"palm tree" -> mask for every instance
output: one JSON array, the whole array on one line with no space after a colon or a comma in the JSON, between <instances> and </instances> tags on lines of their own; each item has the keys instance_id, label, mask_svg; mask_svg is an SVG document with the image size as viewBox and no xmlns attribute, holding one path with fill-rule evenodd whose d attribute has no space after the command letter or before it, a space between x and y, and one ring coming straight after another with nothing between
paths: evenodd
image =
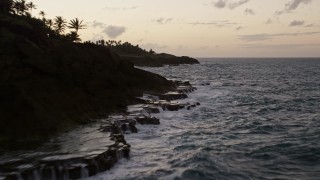
<instances>
[{"instance_id":1,"label":"palm tree","mask_svg":"<svg viewBox=\"0 0 320 180\"><path fill-rule=\"evenodd\" d=\"M65 31L66 23L67 23L65 19L64 18L60 16L56 16L54 20L54 27L58 34L63 33Z\"/></svg>"},{"instance_id":2,"label":"palm tree","mask_svg":"<svg viewBox=\"0 0 320 180\"><path fill-rule=\"evenodd\" d=\"M45 21L45 23L49 29L51 29L54 23L53 22L51 19L49 19Z\"/></svg>"},{"instance_id":3,"label":"palm tree","mask_svg":"<svg viewBox=\"0 0 320 180\"><path fill-rule=\"evenodd\" d=\"M80 19L76 18L72 20L71 19L69 24L68 27L77 30L75 32L77 33L79 29L85 29L85 25L82 24L83 20L79 21L79 20Z\"/></svg>"},{"instance_id":4,"label":"palm tree","mask_svg":"<svg viewBox=\"0 0 320 180\"><path fill-rule=\"evenodd\" d=\"M66 35L67 39L73 42L79 42L82 40L78 37L80 36L74 31L71 32Z\"/></svg>"},{"instance_id":5,"label":"palm tree","mask_svg":"<svg viewBox=\"0 0 320 180\"><path fill-rule=\"evenodd\" d=\"M44 18L46 14L45 13L44 11L40 11L39 13L40 17L41 15L43 19Z\"/></svg>"},{"instance_id":6,"label":"palm tree","mask_svg":"<svg viewBox=\"0 0 320 180\"><path fill-rule=\"evenodd\" d=\"M28 9L27 4L26 6L26 1L24 0L16 0L18 1L13 1L13 5L12 7L18 15L24 15Z\"/></svg>"},{"instance_id":7,"label":"palm tree","mask_svg":"<svg viewBox=\"0 0 320 180\"><path fill-rule=\"evenodd\" d=\"M42 21L46 23L46 20L45 15L46 15L44 11L40 11L39 14L42 18Z\"/></svg>"},{"instance_id":8,"label":"palm tree","mask_svg":"<svg viewBox=\"0 0 320 180\"><path fill-rule=\"evenodd\" d=\"M27 7L30 11L32 15L32 10L35 9L36 9L36 5L32 2L30 2L26 4Z\"/></svg>"}]
</instances>

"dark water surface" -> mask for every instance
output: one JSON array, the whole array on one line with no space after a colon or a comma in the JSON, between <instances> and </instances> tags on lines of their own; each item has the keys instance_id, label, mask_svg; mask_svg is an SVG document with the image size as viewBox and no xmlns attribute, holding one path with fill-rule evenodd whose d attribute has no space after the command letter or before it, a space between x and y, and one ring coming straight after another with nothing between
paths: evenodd
<instances>
[{"instance_id":1,"label":"dark water surface","mask_svg":"<svg viewBox=\"0 0 320 180\"><path fill-rule=\"evenodd\" d=\"M198 101L202 105L189 111L185 110L177 112L163 112L157 116L161 118L161 126L138 126L140 133L126 136L127 141L132 145L131 159L123 160L110 171L97 175L91 179L248 179L320 179L320 59L211 59L201 60L201 65L186 65L157 68L146 68L147 70L161 74L170 79L188 80L199 89L190 94L188 101ZM209 82L211 84L206 86L200 85Z\"/></svg>"}]
</instances>

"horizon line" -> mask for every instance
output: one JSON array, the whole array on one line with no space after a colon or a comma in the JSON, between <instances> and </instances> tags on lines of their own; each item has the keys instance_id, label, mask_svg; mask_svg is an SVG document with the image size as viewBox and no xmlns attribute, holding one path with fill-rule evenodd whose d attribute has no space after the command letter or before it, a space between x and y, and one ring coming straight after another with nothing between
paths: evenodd
<instances>
[{"instance_id":1,"label":"horizon line","mask_svg":"<svg viewBox=\"0 0 320 180\"><path fill-rule=\"evenodd\" d=\"M320 55L319 57L194 57L192 58L201 59L219 59L217 58L226 59L277 59L275 58L282 59L294 59L303 58L316 59L320 59Z\"/></svg>"}]
</instances>

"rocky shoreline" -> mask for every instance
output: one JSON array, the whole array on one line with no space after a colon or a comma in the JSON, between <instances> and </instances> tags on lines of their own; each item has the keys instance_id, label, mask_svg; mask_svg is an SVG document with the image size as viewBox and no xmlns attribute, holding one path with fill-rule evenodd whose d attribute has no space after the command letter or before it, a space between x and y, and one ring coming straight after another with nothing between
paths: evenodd
<instances>
[{"instance_id":1,"label":"rocky shoreline","mask_svg":"<svg viewBox=\"0 0 320 180\"><path fill-rule=\"evenodd\" d=\"M161 121L151 115L155 113L160 113L160 109L164 111L177 111L184 108L189 109L193 108L200 104L196 102L182 103L177 102L173 100L187 98L189 93L197 89L187 82L176 81L172 83L176 86L175 91L168 92L163 94L144 94L140 101L144 103L128 106L126 113L118 115L109 116L107 119L101 120L99 127L95 127L95 130L105 134L106 140L105 148L101 149L97 149L90 151L71 154L66 153L46 156L41 156L34 159L11 159L7 161L0 162L0 179L74 179L78 179L88 177L110 169L116 164L119 159L124 158L128 158L130 154L130 145L125 141L125 134L136 133L139 131L136 126L137 123L144 125L159 125Z\"/></svg>"},{"instance_id":2,"label":"rocky shoreline","mask_svg":"<svg viewBox=\"0 0 320 180\"><path fill-rule=\"evenodd\" d=\"M114 47L90 43L83 43L70 39L70 34L60 33L47 26L45 19L37 18L28 15L12 13L12 4L8 3L5 9L1 9L0 16L1 29L0 34L0 79L0 179L75 179L92 175L111 168L121 157L128 157L130 149L124 138L124 133L131 132L139 132L134 123L149 124L159 124L160 120L147 115L158 112L160 108L172 111L196 106L196 104L181 104L169 101L187 97L186 93L195 89L187 82L172 82L161 76L135 67L136 63L123 58L120 53L115 53ZM152 64L162 65L167 64L199 63L197 60L185 57L176 57L172 55L148 53L143 51L144 57L152 56L152 62L146 61L145 65ZM107 120L96 126L98 119L104 118L111 114L125 112L127 105L142 103L140 111L126 115L119 119ZM67 138L65 144L61 144L59 138L54 143L50 141L57 136ZM145 93L153 94L151 99L137 99ZM72 134L79 126L86 131L81 134ZM17 151L25 152L29 148L28 154L13 154ZM142 49L136 47L133 52L133 56ZM41 143L42 151L37 149ZM141 115L137 112L143 112L148 114ZM64 134L70 130L71 134ZM64 151L58 151L61 147Z\"/></svg>"}]
</instances>

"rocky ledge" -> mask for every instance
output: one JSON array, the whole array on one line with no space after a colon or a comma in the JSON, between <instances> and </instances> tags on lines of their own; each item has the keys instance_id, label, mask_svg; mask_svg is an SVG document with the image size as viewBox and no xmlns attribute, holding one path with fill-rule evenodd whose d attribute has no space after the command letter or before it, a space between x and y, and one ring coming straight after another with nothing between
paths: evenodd
<instances>
[{"instance_id":1,"label":"rocky ledge","mask_svg":"<svg viewBox=\"0 0 320 180\"><path fill-rule=\"evenodd\" d=\"M65 142L69 145L73 142L74 147L68 149L69 152L61 153L62 152L49 154L43 153L33 153L38 155L25 158L19 158L0 161L0 179L76 179L85 178L110 169L120 158L129 158L130 146L125 139L125 135L133 133L138 133L137 123L144 125L158 125L161 123L160 119L153 117L152 114L162 111L177 111L184 108L189 109L193 108L200 104L196 102L181 103L173 100L187 98L188 94L197 89L188 82L174 81L176 87L174 91L163 94L145 94L141 99L142 103L128 106L126 113L118 115L112 115L107 118L100 121L100 123L95 125L85 132L86 138L75 137L79 135L71 135L70 142Z\"/></svg>"}]
</instances>

